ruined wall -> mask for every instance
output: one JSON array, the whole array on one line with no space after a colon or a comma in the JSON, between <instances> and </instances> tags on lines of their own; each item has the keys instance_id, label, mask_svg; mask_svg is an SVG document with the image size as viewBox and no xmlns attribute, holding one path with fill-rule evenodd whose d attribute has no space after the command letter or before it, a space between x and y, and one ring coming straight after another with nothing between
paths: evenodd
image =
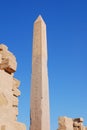
<instances>
[{"instance_id":1,"label":"ruined wall","mask_svg":"<svg viewBox=\"0 0 87 130\"><path fill-rule=\"evenodd\" d=\"M83 118L76 118L74 119L66 117L60 117L59 120L59 126L58 130L87 130L87 126L86 128L83 124Z\"/></svg>"},{"instance_id":2,"label":"ruined wall","mask_svg":"<svg viewBox=\"0 0 87 130\"><path fill-rule=\"evenodd\" d=\"M20 82L15 78L14 77L14 72L16 71L17 65L16 59L14 55L10 52L9 52L7 47L5 45L1 44L0 45L0 130L25 130L25 125L22 124L17 122L18 108L18 97L20 94L20 90L19 92L18 88L20 84Z\"/></svg>"},{"instance_id":3,"label":"ruined wall","mask_svg":"<svg viewBox=\"0 0 87 130\"><path fill-rule=\"evenodd\" d=\"M73 130L73 120L70 118L64 117L60 117L59 120L59 129L57 130Z\"/></svg>"}]
</instances>

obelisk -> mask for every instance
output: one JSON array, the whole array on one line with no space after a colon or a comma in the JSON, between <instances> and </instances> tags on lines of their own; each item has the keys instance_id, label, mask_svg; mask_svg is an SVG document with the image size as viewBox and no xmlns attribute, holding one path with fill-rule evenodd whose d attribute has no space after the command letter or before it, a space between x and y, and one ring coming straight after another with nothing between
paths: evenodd
<instances>
[{"instance_id":1,"label":"obelisk","mask_svg":"<svg viewBox=\"0 0 87 130\"><path fill-rule=\"evenodd\" d=\"M30 130L50 130L50 120L49 103L49 92L48 77L47 60L47 46L46 29L46 25L44 21L41 16L39 16L34 23L33 38L33 46L32 63L32 73L31 90L31 101L30 121Z\"/></svg>"}]
</instances>

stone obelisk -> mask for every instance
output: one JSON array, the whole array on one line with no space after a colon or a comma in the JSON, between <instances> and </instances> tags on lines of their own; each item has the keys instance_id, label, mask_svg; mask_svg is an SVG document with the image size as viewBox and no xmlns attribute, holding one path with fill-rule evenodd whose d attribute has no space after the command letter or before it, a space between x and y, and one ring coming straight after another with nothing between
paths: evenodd
<instances>
[{"instance_id":1,"label":"stone obelisk","mask_svg":"<svg viewBox=\"0 0 87 130\"><path fill-rule=\"evenodd\" d=\"M48 78L47 61L47 46L46 29L46 25L41 16L39 16L34 23L33 38L33 46L32 63L32 73L31 90L31 101L30 122L30 130L50 130L50 120L49 103L49 91Z\"/></svg>"}]
</instances>

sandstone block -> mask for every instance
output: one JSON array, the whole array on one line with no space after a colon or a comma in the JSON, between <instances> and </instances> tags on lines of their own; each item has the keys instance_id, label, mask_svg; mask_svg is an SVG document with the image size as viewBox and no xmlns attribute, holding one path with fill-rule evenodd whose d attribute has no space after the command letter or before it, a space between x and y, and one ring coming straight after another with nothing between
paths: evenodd
<instances>
[{"instance_id":1,"label":"sandstone block","mask_svg":"<svg viewBox=\"0 0 87 130\"><path fill-rule=\"evenodd\" d=\"M6 126L4 125L2 125L0 129L1 130L6 130Z\"/></svg>"},{"instance_id":2,"label":"sandstone block","mask_svg":"<svg viewBox=\"0 0 87 130\"><path fill-rule=\"evenodd\" d=\"M14 78L13 81L13 86L12 90L14 91L16 88L17 90L20 84L20 81Z\"/></svg>"},{"instance_id":3,"label":"sandstone block","mask_svg":"<svg viewBox=\"0 0 87 130\"><path fill-rule=\"evenodd\" d=\"M8 49L8 47L3 44L0 44L0 51L7 51Z\"/></svg>"},{"instance_id":4,"label":"sandstone block","mask_svg":"<svg viewBox=\"0 0 87 130\"><path fill-rule=\"evenodd\" d=\"M0 56L1 54L0 59L0 69L3 70L7 71L9 73L14 73L16 70L17 64L15 56L10 52L9 52L7 47L4 45L0 45Z\"/></svg>"},{"instance_id":5,"label":"sandstone block","mask_svg":"<svg viewBox=\"0 0 87 130\"><path fill-rule=\"evenodd\" d=\"M3 121L3 125L0 125L0 129L1 128L0 130L22 130L26 130L26 126L24 124L17 122L13 121L15 122L10 122L4 123Z\"/></svg>"},{"instance_id":6,"label":"sandstone block","mask_svg":"<svg viewBox=\"0 0 87 130\"><path fill-rule=\"evenodd\" d=\"M15 62L11 60L7 59L4 59L0 65L0 69L2 70L6 70L8 73L12 73L16 71L16 66L17 66Z\"/></svg>"},{"instance_id":7,"label":"sandstone block","mask_svg":"<svg viewBox=\"0 0 87 130\"><path fill-rule=\"evenodd\" d=\"M17 98L20 94L20 90L19 92L18 88L20 84L20 82L16 79L14 77L14 73L16 70L17 64L15 56L10 52L9 52L7 47L4 45L0 45L0 130L26 130L26 128L24 124L17 122L18 109L17 105L18 107L18 98Z\"/></svg>"},{"instance_id":8,"label":"sandstone block","mask_svg":"<svg viewBox=\"0 0 87 130\"><path fill-rule=\"evenodd\" d=\"M79 127L83 125L82 122L73 122L73 126L75 127Z\"/></svg>"},{"instance_id":9,"label":"sandstone block","mask_svg":"<svg viewBox=\"0 0 87 130\"><path fill-rule=\"evenodd\" d=\"M20 91L17 89L16 88L13 92L13 95L17 97L20 96Z\"/></svg>"},{"instance_id":10,"label":"sandstone block","mask_svg":"<svg viewBox=\"0 0 87 130\"><path fill-rule=\"evenodd\" d=\"M16 114L14 115L18 115L18 107L13 107L13 112Z\"/></svg>"},{"instance_id":11,"label":"sandstone block","mask_svg":"<svg viewBox=\"0 0 87 130\"><path fill-rule=\"evenodd\" d=\"M77 127L73 127L73 130L79 130L79 128Z\"/></svg>"},{"instance_id":12,"label":"sandstone block","mask_svg":"<svg viewBox=\"0 0 87 130\"><path fill-rule=\"evenodd\" d=\"M18 106L18 98L14 96L13 99L13 106Z\"/></svg>"},{"instance_id":13,"label":"sandstone block","mask_svg":"<svg viewBox=\"0 0 87 130\"><path fill-rule=\"evenodd\" d=\"M6 96L2 93L0 93L0 107L4 105L7 105L8 103Z\"/></svg>"},{"instance_id":14,"label":"sandstone block","mask_svg":"<svg viewBox=\"0 0 87 130\"><path fill-rule=\"evenodd\" d=\"M83 118L76 118L72 120L75 122L83 122L84 121Z\"/></svg>"},{"instance_id":15,"label":"sandstone block","mask_svg":"<svg viewBox=\"0 0 87 130\"><path fill-rule=\"evenodd\" d=\"M60 117L59 120L59 129L57 130L73 130L73 120L70 118L64 117Z\"/></svg>"},{"instance_id":16,"label":"sandstone block","mask_svg":"<svg viewBox=\"0 0 87 130\"><path fill-rule=\"evenodd\" d=\"M2 61L2 55L0 53L0 65Z\"/></svg>"}]
</instances>

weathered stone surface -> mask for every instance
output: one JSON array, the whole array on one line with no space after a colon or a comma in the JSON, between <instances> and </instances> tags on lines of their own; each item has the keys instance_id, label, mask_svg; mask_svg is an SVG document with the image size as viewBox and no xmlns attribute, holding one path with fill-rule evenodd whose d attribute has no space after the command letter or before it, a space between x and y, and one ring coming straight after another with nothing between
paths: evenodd
<instances>
[{"instance_id":1,"label":"weathered stone surface","mask_svg":"<svg viewBox=\"0 0 87 130\"><path fill-rule=\"evenodd\" d=\"M85 128L83 125L83 118L76 118L74 119L73 120L73 124L74 130L77 130L75 129L80 130L84 130Z\"/></svg>"},{"instance_id":2,"label":"weathered stone surface","mask_svg":"<svg viewBox=\"0 0 87 130\"><path fill-rule=\"evenodd\" d=\"M13 99L13 106L18 106L18 98L14 96Z\"/></svg>"},{"instance_id":3,"label":"weathered stone surface","mask_svg":"<svg viewBox=\"0 0 87 130\"><path fill-rule=\"evenodd\" d=\"M10 74L15 72L16 70L17 64L15 56L10 52L9 52L7 47L5 45L1 44L0 47L0 55L1 53L0 60L0 68L1 70L5 70L6 72L10 73Z\"/></svg>"},{"instance_id":4,"label":"weathered stone surface","mask_svg":"<svg viewBox=\"0 0 87 130\"><path fill-rule=\"evenodd\" d=\"M84 121L83 118L76 118L72 120L75 122L83 122Z\"/></svg>"},{"instance_id":5,"label":"weathered stone surface","mask_svg":"<svg viewBox=\"0 0 87 130\"><path fill-rule=\"evenodd\" d=\"M0 125L0 130L25 130L26 128L24 124L16 122L11 122L9 123L3 123L3 125ZM5 124L5 125L4 126L4 124Z\"/></svg>"},{"instance_id":6,"label":"weathered stone surface","mask_svg":"<svg viewBox=\"0 0 87 130\"><path fill-rule=\"evenodd\" d=\"M59 129L57 130L73 130L73 120L70 118L64 117L60 117L59 120Z\"/></svg>"},{"instance_id":7,"label":"weathered stone surface","mask_svg":"<svg viewBox=\"0 0 87 130\"><path fill-rule=\"evenodd\" d=\"M20 91L18 89L14 89L13 91L13 95L18 97L19 95L20 97Z\"/></svg>"},{"instance_id":8,"label":"weathered stone surface","mask_svg":"<svg viewBox=\"0 0 87 130\"><path fill-rule=\"evenodd\" d=\"M74 119L66 117L60 117L59 120L59 126L58 130L87 130L87 127L83 126L83 118L76 118Z\"/></svg>"},{"instance_id":9,"label":"weathered stone surface","mask_svg":"<svg viewBox=\"0 0 87 130\"><path fill-rule=\"evenodd\" d=\"M7 105L8 103L6 96L5 97L4 93L0 93L0 107L4 105Z\"/></svg>"},{"instance_id":10,"label":"weathered stone surface","mask_svg":"<svg viewBox=\"0 0 87 130\"><path fill-rule=\"evenodd\" d=\"M20 94L20 90L19 92L18 88L20 84L20 82L12 76L15 74L13 74L16 70L17 65L15 56L10 52L9 52L7 47L4 45L0 45L0 130L26 130L25 126L22 124L17 122L18 108L18 98L17 98Z\"/></svg>"},{"instance_id":11,"label":"weathered stone surface","mask_svg":"<svg viewBox=\"0 0 87 130\"><path fill-rule=\"evenodd\" d=\"M83 123L73 122L73 126L76 127L80 127L82 124Z\"/></svg>"},{"instance_id":12,"label":"weathered stone surface","mask_svg":"<svg viewBox=\"0 0 87 130\"><path fill-rule=\"evenodd\" d=\"M18 107L14 106L16 107L13 107L13 111L17 117L18 113Z\"/></svg>"},{"instance_id":13,"label":"weathered stone surface","mask_svg":"<svg viewBox=\"0 0 87 130\"><path fill-rule=\"evenodd\" d=\"M8 47L3 44L0 44L0 51L7 51L8 49Z\"/></svg>"},{"instance_id":14,"label":"weathered stone surface","mask_svg":"<svg viewBox=\"0 0 87 130\"><path fill-rule=\"evenodd\" d=\"M14 90L19 87L20 83L20 81L14 78L13 79L13 86L12 90Z\"/></svg>"},{"instance_id":15,"label":"weathered stone surface","mask_svg":"<svg viewBox=\"0 0 87 130\"><path fill-rule=\"evenodd\" d=\"M2 125L0 130L6 130L6 126L4 125Z\"/></svg>"},{"instance_id":16,"label":"weathered stone surface","mask_svg":"<svg viewBox=\"0 0 87 130\"><path fill-rule=\"evenodd\" d=\"M32 68L32 75L31 92L31 102L30 125L30 130L50 130L50 122L49 105L49 94L48 79L47 62L47 47L46 30L46 25L43 20L41 16L39 16L35 22L34 24L33 41L33 51Z\"/></svg>"},{"instance_id":17,"label":"weathered stone surface","mask_svg":"<svg viewBox=\"0 0 87 130\"><path fill-rule=\"evenodd\" d=\"M2 61L2 55L0 53L0 65Z\"/></svg>"}]
</instances>

